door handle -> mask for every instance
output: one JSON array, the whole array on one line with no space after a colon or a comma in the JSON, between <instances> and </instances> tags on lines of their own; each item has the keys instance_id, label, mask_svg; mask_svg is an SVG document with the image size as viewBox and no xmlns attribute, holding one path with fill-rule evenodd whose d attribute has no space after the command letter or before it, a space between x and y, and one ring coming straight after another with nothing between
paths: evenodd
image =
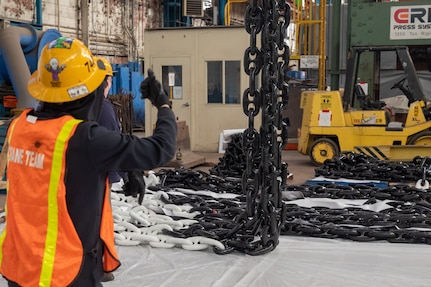
<instances>
[{"instance_id":1,"label":"door handle","mask_svg":"<svg viewBox=\"0 0 431 287\"><path fill-rule=\"evenodd\" d=\"M188 107L191 105L187 102L183 104L183 106Z\"/></svg>"}]
</instances>

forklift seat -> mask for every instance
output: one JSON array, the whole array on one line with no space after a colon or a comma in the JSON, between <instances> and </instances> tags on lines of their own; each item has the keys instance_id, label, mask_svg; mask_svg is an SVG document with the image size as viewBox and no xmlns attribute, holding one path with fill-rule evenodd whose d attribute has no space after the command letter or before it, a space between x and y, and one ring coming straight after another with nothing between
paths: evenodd
<instances>
[{"instance_id":1,"label":"forklift seat","mask_svg":"<svg viewBox=\"0 0 431 287\"><path fill-rule=\"evenodd\" d=\"M361 85L357 84L355 85L355 89L354 91L357 98L358 99L360 104L360 108L364 110L379 110L383 108L386 104L385 102L381 101L373 101L369 95L366 95Z\"/></svg>"},{"instance_id":2,"label":"forklift seat","mask_svg":"<svg viewBox=\"0 0 431 287\"><path fill-rule=\"evenodd\" d=\"M361 85L357 84L356 83L354 90L354 92L360 104L360 108L363 110L382 110L386 105L387 104L383 101L373 101L371 97L371 96L365 94L365 93ZM385 114L385 115L387 126L390 122L390 114L386 109ZM391 127L390 130L399 130L398 124L396 127Z\"/></svg>"}]
</instances>

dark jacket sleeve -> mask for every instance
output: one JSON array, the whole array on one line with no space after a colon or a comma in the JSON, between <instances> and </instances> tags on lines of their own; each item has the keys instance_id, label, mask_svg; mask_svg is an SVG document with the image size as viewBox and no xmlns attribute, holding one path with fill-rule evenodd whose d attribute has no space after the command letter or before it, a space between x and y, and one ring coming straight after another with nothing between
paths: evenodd
<instances>
[{"instance_id":1,"label":"dark jacket sleeve","mask_svg":"<svg viewBox=\"0 0 431 287\"><path fill-rule=\"evenodd\" d=\"M132 135L124 135L117 132L110 131L94 122L85 122L79 125L73 140L75 143L79 142L84 145L86 150L76 154L76 156L88 156L92 166L100 172L112 170L130 170L134 169L149 170L162 166L169 162L174 157L176 150L176 146L177 126L174 114L170 108L161 108L158 112L158 116L155 128L152 135L147 137L142 138Z\"/></svg>"}]
</instances>

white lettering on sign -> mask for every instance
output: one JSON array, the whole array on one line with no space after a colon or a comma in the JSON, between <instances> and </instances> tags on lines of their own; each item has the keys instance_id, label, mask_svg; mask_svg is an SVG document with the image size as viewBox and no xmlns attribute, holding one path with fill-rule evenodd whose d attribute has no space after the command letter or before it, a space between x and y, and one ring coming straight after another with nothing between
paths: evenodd
<instances>
[{"instance_id":1,"label":"white lettering on sign","mask_svg":"<svg viewBox=\"0 0 431 287\"><path fill-rule=\"evenodd\" d=\"M431 5L416 5L412 6L395 6L391 7L390 24L390 40L407 39L427 39L431 38Z\"/></svg>"},{"instance_id":2,"label":"white lettering on sign","mask_svg":"<svg viewBox=\"0 0 431 287\"><path fill-rule=\"evenodd\" d=\"M24 165L35 168L42 169L43 169L44 156L46 156L42 153L38 153L33 151L17 148L10 146L8 152L9 158L9 162L11 162Z\"/></svg>"}]
</instances>

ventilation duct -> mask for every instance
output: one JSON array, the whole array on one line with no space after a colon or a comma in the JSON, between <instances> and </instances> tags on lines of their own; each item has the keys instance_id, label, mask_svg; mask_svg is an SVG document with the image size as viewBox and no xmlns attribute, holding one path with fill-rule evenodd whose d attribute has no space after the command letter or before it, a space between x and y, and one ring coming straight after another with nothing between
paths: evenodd
<instances>
[{"instance_id":1,"label":"ventilation duct","mask_svg":"<svg viewBox=\"0 0 431 287\"><path fill-rule=\"evenodd\" d=\"M203 1L201 0L183 0L183 16L190 17L203 17L204 13L203 8Z\"/></svg>"}]
</instances>

